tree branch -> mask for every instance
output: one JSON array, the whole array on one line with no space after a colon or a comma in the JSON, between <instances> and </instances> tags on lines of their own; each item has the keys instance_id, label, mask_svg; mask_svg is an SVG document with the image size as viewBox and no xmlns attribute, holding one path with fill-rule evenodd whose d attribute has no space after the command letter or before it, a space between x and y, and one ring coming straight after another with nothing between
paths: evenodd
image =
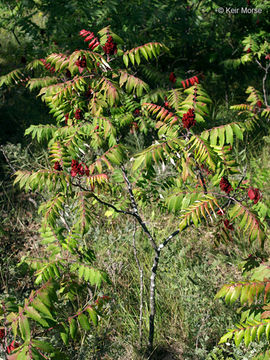
<instances>
[{"instance_id":1,"label":"tree branch","mask_svg":"<svg viewBox=\"0 0 270 360\"><path fill-rule=\"evenodd\" d=\"M266 87L266 83L269 67L270 69L270 63L267 64L266 67L263 67L261 63L256 59L255 60L259 67L263 70L265 74L264 74L262 87L263 89L264 99L265 105L268 107L269 106L267 102L267 96Z\"/></svg>"},{"instance_id":2,"label":"tree branch","mask_svg":"<svg viewBox=\"0 0 270 360\"><path fill-rule=\"evenodd\" d=\"M12 164L11 163L6 153L3 145L2 144L0 148L3 155L8 165L13 172L14 174L16 171L16 170Z\"/></svg>"},{"instance_id":3,"label":"tree branch","mask_svg":"<svg viewBox=\"0 0 270 360\"><path fill-rule=\"evenodd\" d=\"M14 37L18 44L19 45L21 46L21 43L17 36L15 32L15 30L11 30Z\"/></svg>"},{"instance_id":4,"label":"tree branch","mask_svg":"<svg viewBox=\"0 0 270 360\"><path fill-rule=\"evenodd\" d=\"M91 192L92 197L100 203L105 206L107 206L111 208L118 213L122 213L127 215L131 215L131 216L135 217L137 216L133 213L129 211L122 210L115 207L114 205L102 200L96 195L88 189L84 188L81 184L78 184L72 183L72 185L78 187L82 190L87 192Z\"/></svg>"},{"instance_id":5,"label":"tree branch","mask_svg":"<svg viewBox=\"0 0 270 360\"><path fill-rule=\"evenodd\" d=\"M133 211L133 217L134 215L141 226L143 230L147 236L154 250L156 251L158 247L153 237L147 227L145 223L140 216L138 211L138 207L133 193L132 186L127 176L126 170L125 169L124 166L121 167L124 179L127 185L128 190L130 198Z\"/></svg>"},{"instance_id":6,"label":"tree branch","mask_svg":"<svg viewBox=\"0 0 270 360\"><path fill-rule=\"evenodd\" d=\"M205 194L207 194L208 193L207 188L204 177L201 170L200 166L199 166L197 162L196 165L199 177L201 181L203 187L204 193Z\"/></svg>"},{"instance_id":7,"label":"tree branch","mask_svg":"<svg viewBox=\"0 0 270 360\"><path fill-rule=\"evenodd\" d=\"M267 77L269 68L270 68L270 63L266 66L265 70L265 74L263 78L263 87L264 101L267 108L268 106L267 99L266 84Z\"/></svg>"}]
</instances>

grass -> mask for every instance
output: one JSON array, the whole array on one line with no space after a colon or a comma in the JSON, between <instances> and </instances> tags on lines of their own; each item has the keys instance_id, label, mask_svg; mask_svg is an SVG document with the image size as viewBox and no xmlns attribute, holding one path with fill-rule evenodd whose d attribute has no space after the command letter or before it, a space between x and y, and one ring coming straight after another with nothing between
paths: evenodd
<instances>
[{"instance_id":1,"label":"grass","mask_svg":"<svg viewBox=\"0 0 270 360\"><path fill-rule=\"evenodd\" d=\"M157 282L157 296L156 335L155 342L158 346L155 352L167 352L173 354L177 358L194 359L194 347L198 354L198 359L205 359L206 353L216 345L226 326L231 313L222 303L214 300L214 296L220 284L234 278L240 277L240 273L237 269L236 261L225 255L216 256L219 252L206 236L198 242L199 234L194 230L190 230L189 237L177 239L170 247L166 249L161 259ZM139 272L131 248L132 233L129 224L122 219L121 226L114 228L115 233L109 233L104 229L104 233L99 232L94 235L94 247L98 256L98 264L105 268L109 274L112 281L112 288L108 288L109 294L113 299L110 312L104 320L107 328L106 335L108 342L113 342L120 352L133 353L132 360L141 357L138 347L139 281ZM143 344L146 345L148 325L148 288L152 255L150 251L145 251L145 243L142 237L138 236L137 242L138 250L145 275L143 327ZM114 354L110 357L108 351L105 358L116 358ZM104 358L100 352L100 358Z\"/></svg>"}]
</instances>

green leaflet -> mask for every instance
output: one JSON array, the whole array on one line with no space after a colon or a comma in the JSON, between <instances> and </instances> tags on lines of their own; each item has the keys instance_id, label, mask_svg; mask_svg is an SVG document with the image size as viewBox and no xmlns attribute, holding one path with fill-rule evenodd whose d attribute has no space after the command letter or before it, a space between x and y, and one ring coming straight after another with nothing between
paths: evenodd
<instances>
[{"instance_id":1,"label":"green leaflet","mask_svg":"<svg viewBox=\"0 0 270 360\"><path fill-rule=\"evenodd\" d=\"M244 130L245 130L241 124L242 123L230 123L232 124L228 124L213 128L213 129L203 131L201 135L202 139L209 140L211 146L217 146L215 145L224 146L224 144L228 144L233 145L234 138L234 134L238 139L243 140L243 134Z\"/></svg>"},{"instance_id":2,"label":"green leaflet","mask_svg":"<svg viewBox=\"0 0 270 360\"><path fill-rule=\"evenodd\" d=\"M44 327L48 327L50 326L46 320L47 319L42 318L42 316L32 307L28 306L26 310L26 314L32 319L37 322L42 326Z\"/></svg>"},{"instance_id":3,"label":"green leaflet","mask_svg":"<svg viewBox=\"0 0 270 360\"><path fill-rule=\"evenodd\" d=\"M132 49L125 52L123 56L123 61L126 67L128 67L129 59L134 66L135 64L139 65L141 61L140 53L143 56L146 61L154 57L156 58L160 53L161 49L165 51L167 51L166 47L160 43L156 42L151 42Z\"/></svg>"},{"instance_id":4,"label":"green leaflet","mask_svg":"<svg viewBox=\"0 0 270 360\"><path fill-rule=\"evenodd\" d=\"M84 313L80 313L82 314L78 315L78 320L82 328L82 329L87 331L91 330L91 326L86 315Z\"/></svg>"},{"instance_id":5,"label":"green leaflet","mask_svg":"<svg viewBox=\"0 0 270 360\"><path fill-rule=\"evenodd\" d=\"M37 310L52 320L53 320L53 317L49 309L39 298L35 298L33 302L32 301L32 306Z\"/></svg>"},{"instance_id":6,"label":"green leaflet","mask_svg":"<svg viewBox=\"0 0 270 360\"><path fill-rule=\"evenodd\" d=\"M232 219L237 218L241 218L239 225L244 231L246 233L247 233L251 240L255 240L257 239L263 246L264 237L265 239L265 234L261 226L259 219L257 219L256 215L246 207L239 202L237 202L234 206L229 212L230 216Z\"/></svg>"},{"instance_id":7,"label":"green leaflet","mask_svg":"<svg viewBox=\"0 0 270 360\"><path fill-rule=\"evenodd\" d=\"M219 344L225 343L233 337L233 332L228 332L228 333L222 336L219 342Z\"/></svg>"},{"instance_id":8,"label":"green leaflet","mask_svg":"<svg viewBox=\"0 0 270 360\"><path fill-rule=\"evenodd\" d=\"M236 347L237 346L239 346L244 336L245 332L245 330L243 329L239 330L241 331L236 331L235 334L234 339Z\"/></svg>"},{"instance_id":9,"label":"green leaflet","mask_svg":"<svg viewBox=\"0 0 270 360\"><path fill-rule=\"evenodd\" d=\"M60 335L62 340L65 345L68 345L69 341L69 330L66 324L64 323L61 324Z\"/></svg>"},{"instance_id":10,"label":"green leaflet","mask_svg":"<svg viewBox=\"0 0 270 360\"><path fill-rule=\"evenodd\" d=\"M88 307L87 310L94 325L97 326L98 324L98 317L97 313L92 307Z\"/></svg>"},{"instance_id":11,"label":"green leaflet","mask_svg":"<svg viewBox=\"0 0 270 360\"><path fill-rule=\"evenodd\" d=\"M190 202L189 206L181 211L180 218L181 221L179 226L181 231L193 221L194 225L197 227L203 217L206 221L207 219L207 215L211 221L212 217L211 212L215 213L214 207L220 208L215 197L211 196L212 195L199 194L199 197L195 196L197 197L192 201L194 202Z\"/></svg>"},{"instance_id":12,"label":"green leaflet","mask_svg":"<svg viewBox=\"0 0 270 360\"><path fill-rule=\"evenodd\" d=\"M225 284L218 292L214 298L220 298L224 297L226 302L226 303L233 304L235 301L239 300L242 306L249 303L249 305L253 303L256 299L259 299L262 294L267 290L268 284L267 280L263 281L259 280L251 280L247 281L243 281L238 283Z\"/></svg>"},{"instance_id":13,"label":"green leaflet","mask_svg":"<svg viewBox=\"0 0 270 360\"><path fill-rule=\"evenodd\" d=\"M31 360L31 359L30 355L28 351L29 350L28 343L27 345L22 348L22 349L18 351L18 357L17 355L16 360Z\"/></svg>"},{"instance_id":14,"label":"green leaflet","mask_svg":"<svg viewBox=\"0 0 270 360\"><path fill-rule=\"evenodd\" d=\"M4 84L8 86L13 84L14 83L16 84L21 77L23 77L21 70L17 69L15 69L9 73L0 77L0 87L4 85Z\"/></svg>"},{"instance_id":15,"label":"green leaflet","mask_svg":"<svg viewBox=\"0 0 270 360\"><path fill-rule=\"evenodd\" d=\"M31 335L30 329L30 325L28 320L26 316L24 315L20 315L18 320L19 322L19 327L21 335L21 337L25 340L29 340ZM19 308L19 312L22 313L22 308Z\"/></svg>"},{"instance_id":16,"label":"green leaflet","mask_svg":"<svg viewBox=\"0 0 270 360\"><path fill-rule=\"evenodd\" d=\"M70 335L72 339L75 339L77 334L78 329L77 325L77 321L73 318L72 318L70 319L69 320L69 327Z\"/></svg>"},{"instance_id":17,"label":"green leaflet","mask_svg":"<svg viewBox=\"0 0 270 360\"><path fill-rule=\"evenodd\" d=\"M41 341L33 339L32 342L33 346L47 353L51 353L55 351L55 349L52 345L47 342L43 341Z\"/></svg>"}]
</instances>

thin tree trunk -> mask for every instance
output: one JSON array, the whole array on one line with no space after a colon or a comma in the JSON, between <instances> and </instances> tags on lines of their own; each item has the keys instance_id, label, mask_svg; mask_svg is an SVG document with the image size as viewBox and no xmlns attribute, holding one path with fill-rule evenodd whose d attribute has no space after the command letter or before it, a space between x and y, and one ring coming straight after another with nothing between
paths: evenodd
<instances>
[{"instance_id":1,"label":"thin tree trunk","mask_svg":"<svg viewBox=\"0 0 270 360\"><path fill-rule=\"evenodd\" d=\"M155 295L156 279L156 275L159 262L160 250L159 248L154 252L156 253L151 271L150 284L150 298L149 303L150 307L149 324L149 329L148 348L149 352L152 352L153 348L153 344L155 328L155 324L156 306Z\"/></svg>"},{"instance_id":2,"label":"thin tree trunk","mask_svg":"<svg viewBox=\"0 0 270 360\"><path fill-rule=\"evenodd\" d=\"M137 265L140 275L140 300L139 319L139 345L141 349L142 347L142 325L143 305L143 270L140 263L137 252L136 241L135 237L136 233L136 223L134 220L133 244L133 247L134 255Z\"/></svg>"}]
</instances>

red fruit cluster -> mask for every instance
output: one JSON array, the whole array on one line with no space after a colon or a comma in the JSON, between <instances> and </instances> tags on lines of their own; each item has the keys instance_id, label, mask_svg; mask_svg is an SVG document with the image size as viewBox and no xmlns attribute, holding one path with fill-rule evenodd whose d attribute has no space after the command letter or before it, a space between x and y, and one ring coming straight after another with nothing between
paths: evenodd
<instances>
[{"instance_id":1,"label":"red fruit cluster","mask_svg":"<svg viewBox=\"0 0 270 360\"><path fill-rule=\"evenodd\" d=\"M164 107L168 108L169 109L170 108L169 103L170 102L166 101L164 103Z\"/></svg>"},{"instance_id":2,"label":"red fruit cluster","mask_svg":"<svg viewBox=\"0 0 270 360\"><path fill-rule=\"evenodd\" d=\"M83 29L83 30L80 31L80 36L85 37L84 41L86 42L90 41L89 45L87 46L91 49L94 50L100 43L97 37L96 38L93 32L87 31Z\"/></svg>"},{"instance_id":3,"label":"red fruit cluster","mask_svg":"<svg viewBox=\"0 0 270 360\"><path fill-rule=\"evenodd\" d=\"M190 108L187 113L184 114L182 118L182 121L184 128L188 129L195 125L196 124L195 115L194 109Z\"/></svg>"},{"instance_id":4,"label":"red fruit cluster","mask_svg":"<svg viewBox=\"0 0 270 360\"><path fill-rule=\"evenodd\" d=\"M110 55L116 54L117 50L117 46L113 41L113 40L112 36L109 36L106 43L105 42L105 46L103 46L104 53Z\"/></svg>"},{"instance_id":5,"label":"red fruit cluster","mask_svg":"<svg viewBox=\"0 0 270 360\"><path fill-rule=\"evenodd\" d=\"M46 69L52 73L56 72L55 71L55 68L51 65L48 63L47 63L45 59L39 59L43 64Z\"/></svg>"},{"instance_id":6,"label":"red fruit cluster","mask_svg":"<svg viewBox=\"0 0 270 360\"><path fill-rule=\"evenodd\" d=\"M9 346L7 346L7 353L9 354L15 349L21 345L13 340Z\"/></svg>"},{"instance_id":7,"label":"red fruit cluster","mask_svg":"<svg viewBox=\"0 0 270 360\"><path fill-rule=\"evenodd\" d=\"M85 56L81 57L75 62L75 65L77 65L80 73L82 73L83 70L86 66L86 60Z\"/></svg>"},{"instance_id":8,"label":"red fruit cluster","mask_svg":"<svg viewBox=\"0 0 270 360\"><path fill-rule=\"evenodd\" d=\"M74 63L78 66L79 68L79 66L84 68L85 66L86 68L86 60L85 56L81 57Z\"/></svg>"},{"instance_id":9,"label":"red fruit cluster","mask_svg":"<svg viewBox=\"0 0 270 360\"><path fill-rule=\"evenodd\" d=\"M69 114L67 114L69 113L65 114L65 123L67 126L67 123L69 118Z\"/></svg>"},{"instance_id":10,"label":"red fruit cluster","mask_svg":"<svg viewBox=\"0 0 270 360\"><path fill-rule=\"evenodd\" d=\"M225 227L230 230L234 230L233 226L229 224L229 220L227 219L223 221Z\"/></svg>"},{"instance_id":11,"label":"red fruit cluster","mask_svg":"<svg viewBox=\"0 0 270 360\"><path fill-rule=\"evenodd\" d=\"M84 168L82 163L78 163L78 161L76 160L72 160L71 167L71 176L74 177L77 175L77 174L82 176L83 175L89 176L89 170L88 168L84 163L85 167L86 168Z\"/></svg>"},{"instance_id":12,"label":"red fruit cluster","mask_svg":"<svg viewBox=\"0 0 270 360\"><path fill-rule=\"evenodd\" d=\"M226 177L222 177L222 178L219 185L220 185L220 189L228 194L233 190L232 186L231 185Z\"/></svg>"},{"instance_id":13,"label":"red fruit cluster","mask_svg":"<svg viewBox=\"0 0 270 360\"><path fill-rule=\"evenodd\" d=\"M249 198L252 200L253 200L254 204L255 204L260 200L261 196L260 192L258 188L249 188L248 193Z\"/></svg>"},{"instance_id":14,"label":"red fruit cluster","mask_svg":"<svg viewBox=\"0 0 270 360\"><path fill-rule=\"evenodd\" d=\"M171 72L169 77L169 81L173 83L177 82L176 81L176 77L174 73L175 72Z\"/></svg>"},{"instance_id":15,"label":"red fruit cluster","mask_svg":"<svg viewBox=\"0 0 270 360\"><path fill-rule=\"evenodd\" d=\"M136 117L140 115L140 108L139 110L138 108L134 110L134 116Z\"/></svg>"},{"instance_id":16,"label":"red fruit cluster","mask_svg":"<svg viewBox=\"0 0 270 360\"><path fill-rule=\"evenodd\" d=\"M266 60L270 60L270 54L267 54L265 57Z\"/></svg>"},{"instance_id":17,"label":"red fruit cluster","mask_svg":"<svg viewBox=\"0 0 270 360\"><path fill-rule=\"evenodd\" d=\"M3 339L5 335L5 331L2 327L0 330L0 339Z\"/></svg>"},{"instance_id":18,"label":"red fruit cluster","mask_svg":"<svg viewBox=\"0 0 270 360\"><path fill-rule=\"evenodd\" d=\"M262 102L261 101L257 101L257 103L256 103L259 108L263 107L262 106Z\"/></svg>"},{"instance_id":19,"label":"red fruit cluster","mask_svg":"<svg viewBox=\"0 0 270 360\"><path fill-rule=\"evenodd\" d=\"M54 169L58 171L62 171L63 170L59 162L57 160L54 165Z\"/></svg>"},{"instance_id":20,"label":"red fruit cluster","mask_svg":"<svg viewBox=\"0 0 270 360\"><path fill-rule=\"evenodd\" d=\"M251 52L251 48L248 48L246 52L249 53Z\"/></svg>"},{"instance_id":21,"label":"red fruit cluster","mask_svg":"<svg viewBox=\"0 0 270 360\"><path fill-rule=\"evenodd\" d=\"M192 86L197 83L198 85L199 81L199 80L197 76L194 76L190 78L183 81L181 81L182 85L184 89L187 87Z\"/></svg>"},{"instance_id":22,"label":"red fruit cluster","mask_svg":"<svg viewBox=\"0 0 270 360\"><path fill-rule=\"evenodd\" d=\"M76 117L74 118L78 120L82 118L82 111L80 109L76 109L75 114L74 116Z\"/></svg>"}]
</instances>

